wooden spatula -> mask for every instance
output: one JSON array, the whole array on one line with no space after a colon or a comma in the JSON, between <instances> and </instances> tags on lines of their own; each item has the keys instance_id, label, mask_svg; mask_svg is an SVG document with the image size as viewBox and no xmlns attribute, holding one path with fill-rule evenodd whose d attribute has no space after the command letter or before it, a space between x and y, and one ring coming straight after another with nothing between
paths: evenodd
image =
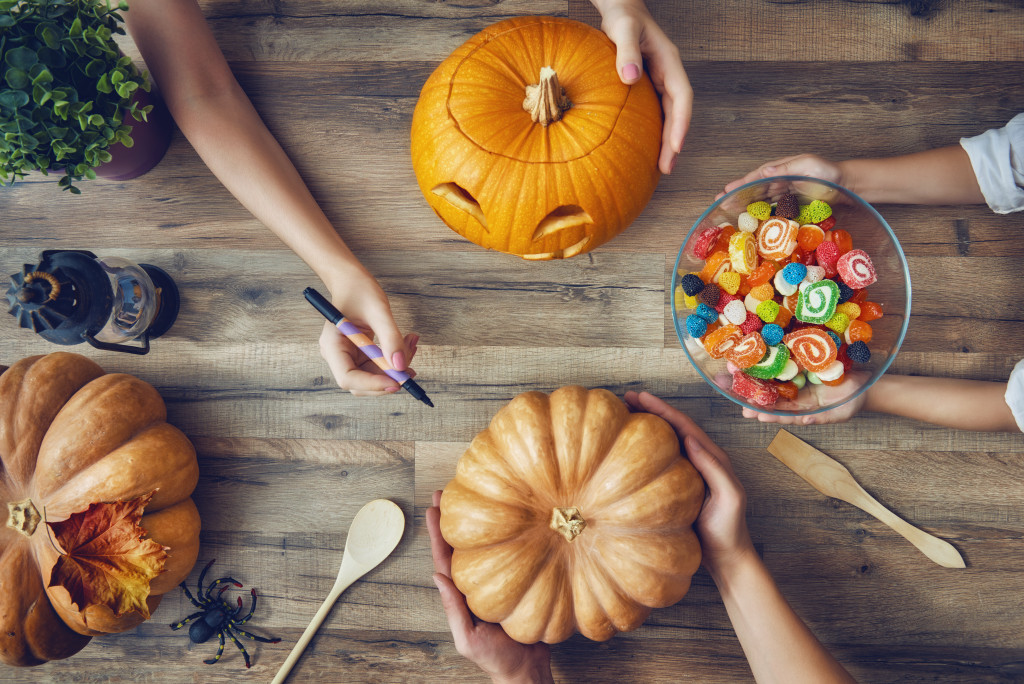
<instances>
[{"instance_id":1,"label":"wooden spatula","mask_svg":"<svg viewBox=\"0 0 1024 684\"><path fill-rule=\"evenodd\" d=\"M828 496L842 500L863 510L889 526L909 541L929 558L941 566L951 568L966 568L965 562L957 550L950 544L911 525L893 513L867 493L856 481L846 467L782 428L767 448L772 454L819 491Z\"/></svg>"}]
</instances>

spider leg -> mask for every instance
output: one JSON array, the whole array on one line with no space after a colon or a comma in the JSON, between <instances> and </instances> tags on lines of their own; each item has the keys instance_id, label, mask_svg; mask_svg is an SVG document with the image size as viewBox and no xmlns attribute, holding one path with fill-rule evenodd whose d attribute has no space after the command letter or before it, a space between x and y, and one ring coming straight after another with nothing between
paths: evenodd
<instances>
[{"instance_id":1,"label":"spider leg","mask_svg":"<svg viewBox=\"0 0 1024 684\"><path fill-rule=\"evenodd\" d=\"M202 597L202 595L200 592L200 600L198 600L192 595L184 581L180 585L189 601L196 607L205 609L208 605Z\"/></svg>"},{"instance_id":2,"label":"spider leg","mask_svg":"<svg viewBox=\"0 0 1024 684\"><path fill-rule=\"evenodd\" d=\"M233 625L240 625L250 620L254 613L257 600L257 594L254 588L251 591L252 602L250 609L247 615L243 618L239 620L233 620ZM242 605L241 601L241 597L239 597L239 608L241 609Z\"/></svg>"},{"instance_id":3,"label":"spider leg","mask_svg":"<svg viewBox=\"0 0 1024 684\"><path fill-rule=\"evenodd\" d=\"M252 640L265 643L278 643L282 640L279 638L267 638L258 636L236 626L236 624L232 624L231 628L240 634Z\"/></svg>"},{"instance_id":4,"label":"spider leg","mask_svg":"<svg viewBox=\"0 0 1024 684\"><path fill-rule=\"evenodd\" d=\"M211 582L205 593L206 598L212 601L216 600L212 595L213 590L223 584L233 585L239 588L243 586L242 584L233 578L229 577L223 577L225 578L220 578ZM226 585L222 591L228 588Z\"/></svg>"},{"instance_id":5,"label":"spider leg","mask_svg":"<svg viewBox=\"0 0 1024 684\"><path fill-rule=\"evenodd\" d=\"M215 559L211 559L211 561L205 566L200 575L197 584L197 592L201 597L203 594L203 581L207 572L215 562Z\"/></svg>"},{"instance_id":6,"label":"spider leg","mask_svg":"<svg viewBox=\"0 0 1024 684\"><path fill-rule=\"evenodd\" d=\"M181 628L193 620L203 615L205 611L199 611L190 615L179 622L175 624L170 625L172 630L177 630Z\"/></svg>"},{"instance_id":7,"label":"spider leg","mask_svg":"<svg viewBox=\"0 0 1024 684\"><path fill-rule=\"evenodd\" d=\"M225 646L225 637L224 632L225 631L221 630L218 632L219 636L219 647L217 652L214 658L208 660L204 660L204 663L209 664L213 664L217 662L221 657L223 653Z\"/></svg>"},{"instance_id":8,"label":"spider leg","mask_svg":"<svg viewBox=\"0 0 1024 684\"><path fill-rule=\"evenodd\" d=\"M242 653L245 661L246 668L251 668L250 658L248 653L242 644L237 640L232 632L230 627L225 627L224 630Z\"/></svg>"}]
</instances>

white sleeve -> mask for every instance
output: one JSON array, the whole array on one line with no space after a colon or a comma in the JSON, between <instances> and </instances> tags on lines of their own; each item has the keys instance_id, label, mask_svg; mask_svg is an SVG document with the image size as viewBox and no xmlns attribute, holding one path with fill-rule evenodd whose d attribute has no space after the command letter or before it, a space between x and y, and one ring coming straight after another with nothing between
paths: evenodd
<instances>
[{"instance_id":1,"label":"white sleeve","mask_svg":"<svg viewBox=\"0 0 1024 684\"><path fill-rule=\"evenodd\" d=\"M1020 360L1016 365L1011 373L1007 386L1005 396L1005 400L1011 411L1016 421L1019 428L1024 432L1024 360Z\"/></svg>"},{"instance_id":2,"label":"white sleeve","mask_svg":"<svg viewBox=\"0 0 1024 684\"><path fill-rule=\"evenodd\" d=\"M1024 112L1010 120L1005 127L989 130L978 136L960 139L960 144L967 153L982 192L989 207L995 212L1003 214L1024 210Z\"/></svg>"}]
</instances>

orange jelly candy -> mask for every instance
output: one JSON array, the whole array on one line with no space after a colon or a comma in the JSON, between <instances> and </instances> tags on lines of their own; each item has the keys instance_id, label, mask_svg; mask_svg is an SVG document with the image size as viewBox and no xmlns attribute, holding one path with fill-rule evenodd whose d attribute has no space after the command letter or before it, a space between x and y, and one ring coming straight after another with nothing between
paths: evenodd
<instances>
[{"instance_id":1,"label":"orange jelly candy","mask_svg":"<svg viewBox=\"0 0 1024 684\"><path fill-rule=\"evenodd\" d=\"M750 292L751 286L747 275L741 274L740 277L740 283L737 292L740 296L744 296Z\"/></svg>"},{"instance_id":2,"label":"orange jelly candy","mask_svg":"<svg viewBox=\"0 0 1024 684\"><path fill-rule=\"evenodd\" d=\"M860 289L855 291L854 295L847 301L849 301L859 305L866 301L867 293L867 289Z\"/></svg>"},{"instance_id":3,"label":"orange jelly candy","mask_svg":"<svg viewBox=\"0 0 1024 684\"><path fill-rule=\"evenodd\" d=\"M844 254L853 248L852 236L847 231L841 230L833 230L828 233L828 239L836 244L839 248L840 254Z\"/></svg>"},{"instance_id":4,"label":"orange jelly candy","mask_svg":"<svg viewBox=\"0 0 1024 684\"><path fill-rule=\"evenodd\" d=\"M747 277L747 282L753 287L770 282L774 277L778 269L776 262L765 260Z\"/></svg>"},{"instance_id":5,"label":"orange jelly candy","mask_svg":"<svg viewBox=\"0 0 1024 684\"><path fill-rule=\"evenodd\" d=\"M869 301L865 301L859 305L861 312L858 319L866 322L876 320L883 317L883 310L881 305L877 303Z\"/></svg>"},{"instance_id":6,"label":"orange jelly candy","mask_svg":"<svg viewBox=\"0 0 1024 684\"><path fill-rule=\"evenodd\" d=\"M733 234L737 233L737 229L732 225L722 226L722 230L715 245L711 251L713 252L722 251L728 253L729 249L729 241Z\"/></svg>"},{"instance_id":7,"label":"orange jelly candy","mask_svg":"<svg viewBox=\"0 0 1024 684\"><path fill-rule=\"evenodd\" d=\"M725 357L737 366L742 369L748 368L760 362L764 357L767 350L766 344L760 334L755 331L744 336L735 344L725 351Z\"/></svg>"},{"instance_id":8,"label":"orange jelly candy","mask_svg":"<svg viewBox=\"0 0 1024 684\"><path fill-rule=\"evenodd\" d=\"M786 328L792 320L793 314L791 311L782 306L781 306L774 322L776 324L783 328Z\"/></svg>"},{"instance_id":9,"label":"orange jelly candy","mask_svg":"<svg viewBox=\"0 0 1024 684\"><path fill-rule=\"evenodd\" d=\"M851 322L844 334L844 338L848 344L858 341L868 343L872 340L873 332L871 326L867 323L859 319Z\"/></svg>"},{"instance_id":10,"label":"orange jelly candy","mask_svg":"<svg viewBox=\"0 0 1024 684\"><path fill-rule=\"evenodd\" d=\"M830 386L837 386L841 384L845 381L845 374L842 374L837 378L833 380L821 380L822 384Z\"/></svg>"},{"instance_id":11,"label":"orange jelly candy","mask_svg":"<svg viewBox=\"0 0 1024 684\"><path fill-rule=\"evenodd\" d=\"M698 275L706 283L715 282L722 271L723 272L732 270L731 264L727 251L716 251L708 256L704 266Z\"/></svg>"},{"instance_id":12,"label":"orange jelly candy","mask_svg":"<svg viewBox=\"0 0 1024 684\"><path fill-rule=\"evenodd\" d=\"M751 288L749 293L756 299L760 301L765 301L773 298L775 293L774 288L769 284L765 283L752 288Z\"/></svg>"},{"instance_id":13,"label":"orange jelly candy","mask_svg":"<svg viewBox=\"0 0 1024 684\"><path fill-rule=\"evenodd\" d=\"M790 381L786 382L777 382L776 386L779 396L782 398L790 400L796 400L799 392L799 387L794 383Z\"/></svg>"},{"instance_id":14,"label":"orange jelly candy","mask_svg":"<svg viewBox=\"0 0 1024 684\"><path fill-rule=\"evenodd\" d=\"M799 230L797 238L799 247L808 252L814 251L825 239L825 232L817 225L810 224L802 226Z\"/></svg>"},{"instance_id":15,"label":"orange jelly candy","mask_svg":"<svg viewBox=\"0 0 1024 684\"><path fill-rule=\"evenodd\" d=\"M720 359L724 357L726 352L740 340L741 336L738 325L728 324L708 333L702 339L705 349L712 358L716 359Z\"/></svg>"}]
</instances>

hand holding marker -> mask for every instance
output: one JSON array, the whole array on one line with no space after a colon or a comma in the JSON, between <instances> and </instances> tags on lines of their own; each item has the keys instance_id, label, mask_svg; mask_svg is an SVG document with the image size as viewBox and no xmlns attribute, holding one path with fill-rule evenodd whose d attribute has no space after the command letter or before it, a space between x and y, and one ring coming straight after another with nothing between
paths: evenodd
<instances>
[{"instance_id":1,"label":"hand holding marker","mask_svg":"<svg viewBox=\"0 0 1024 684\"><path fill-rule=\"evenodd\" d=\"M306 288L303 293L306 299L328 320L333 324L369 358L389 376L397 382L415 398L431 407L435 406L425 392L406 372L395 370L383 356L381 349L375 344L325 298L319 292L312 288Z\"/></svg>"}]
</instances>

